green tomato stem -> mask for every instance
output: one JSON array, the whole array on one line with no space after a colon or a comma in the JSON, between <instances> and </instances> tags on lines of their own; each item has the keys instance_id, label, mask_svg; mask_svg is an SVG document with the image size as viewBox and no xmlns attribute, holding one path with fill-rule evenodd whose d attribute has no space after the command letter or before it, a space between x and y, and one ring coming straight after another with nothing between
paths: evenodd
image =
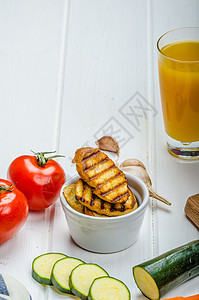
<instances>
[{"instance_id":1,"label":"green tomato stem","mask_svg":"<svg viewBox=\"0 0 199 300\"><path fill-rule=\"evenodd\" d=\"M1 186L0 184L0 194L1 192L2 191L12 192L14 188L15 184L11 184L10 186L5 185L7 186Z\"/></svg>"},{"instance_id":2,"label":"green tomato stem","mask_svg":"<svg viewBox=\"0 0 199 300\"><path fill-rule=\"evenodd\" d=\"M66 157L62 155L57 155L51 156L46 158L46 157L43 155L48 154L56 153L56 151L46 152L35 152L31 150L31 152L33 152L35 156L36 154L36 159L38 166L42 167L45 166L49 159L60 157Z\"/></svg>"}]
</instances>

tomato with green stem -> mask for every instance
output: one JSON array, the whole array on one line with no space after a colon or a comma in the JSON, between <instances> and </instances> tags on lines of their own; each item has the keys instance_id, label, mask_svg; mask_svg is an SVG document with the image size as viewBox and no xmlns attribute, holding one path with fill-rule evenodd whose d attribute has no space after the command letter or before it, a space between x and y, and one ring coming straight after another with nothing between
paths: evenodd
<instances>
[{"instance_id":1,"label":"tomato with green stem","mask_svg":"<svg viewBox=\"0 0 199 300\"><path fill-rule=\"evenodd\" d=\"M60 190L66 179L64 171L60 164L53 159L62 155L56 155L45 158L46 154L56 153L55 152L38 152L33 155L25 155L17 157L10 165L8 169L8 177L11 181L11 182L15 183L18 189L23 192L27 199L31 210L42 210L52 205L59 198Z\"/></svg>"},{"instance_id":2,"label":"tomato with green stem","mask_svg":"<svg viewBox=\"0 0 199 300\"><path fill-rule=\"evenodd\" d=\"M28 212L29 210L28 206L28 202L24 194L19 190L18 190L16 186L7 180L0 179L0 245L12 238L20 229L24 224L28 216Z\"/></svg>"}]
</instances>

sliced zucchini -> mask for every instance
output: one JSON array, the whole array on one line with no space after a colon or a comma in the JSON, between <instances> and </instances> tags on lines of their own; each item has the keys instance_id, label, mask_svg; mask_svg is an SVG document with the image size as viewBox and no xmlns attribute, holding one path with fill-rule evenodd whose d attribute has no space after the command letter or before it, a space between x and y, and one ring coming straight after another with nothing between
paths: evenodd
<instances>
[{"instance_id":1,"label":"sliced zucchini","mask_svg":"<svg viewBox=\"0 0 199 300\"><path fill-rule=\"evenodd\" d=\"M89 290L92 283L94 279L104 276L108 276L108 274L104 269L99 266L95 264L87 263L89 264L82 264L74 268L71 273L69 279L69 285L73 294L74 294L78 297L83 300L87 300L88 298Z\"/></svg>"},{"instance_id":2,"label":"sliced zucchini","mask_svg":"<svg viewBox=\"0 0 199 300\"><path fill-rule=\"evenodd\" d=\"M32 277L38 282L45 285L50 285L52 284L51 279L51 274L53 266L57 261L67 256L61 253L47 253L37 257L33 260L32 267Z\"/></svg>"},{"instance_id":3,"label":"sliced zucchini","mask_svg":"<svg viewBox=\"0 0 199 300\"><path fill-rule=\"evenodd\" d=\"M144 295L150 299L155 300L159 299L171 290L191 278L199 275L199 240L188 243L180 247L173 249L157 257L138 265L133 268L133 275L136 283L138 287Z\"/></svg>"},{"instance_id":4,"label":"sliced zucchini","mask_svg":"<svg viewBox=\"0 0 199 300\"><path fill-rule=\"evenodd\" d=\"M118 300L122 299L123 300L129 300L131 299L130 292L126 285L121 281L112 277L109 277L105 276L107 277L102 277L95 279L91 285L89 292L88 299L89 300L112 300L110 299Z\"/></svg>"},{"instance_id":5,"label":"sliced zucchini","mask_svg":"<svg viewBox=\"0 0 199 300\"><path fill-rule=\"evenodd\" d=\"M57 289L63 293L72 294L71 290L69 286L69 277L72 270L77 266L84 263L82 260L75 258L69 257L67 257L57 261L54 265L52 270L51 279L52 283Z\"/></svg>"}]
</instances>

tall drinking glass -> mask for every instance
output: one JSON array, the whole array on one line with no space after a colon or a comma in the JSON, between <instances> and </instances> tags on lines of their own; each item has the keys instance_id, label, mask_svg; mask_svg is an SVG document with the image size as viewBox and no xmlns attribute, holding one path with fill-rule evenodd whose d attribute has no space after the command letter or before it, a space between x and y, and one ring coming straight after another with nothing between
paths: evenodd
<instances>
[{"instance_id":1,"label":"tall drinking glass","mask_svg":"<svg viewBox=\"0 0 199 300\"><path fill-rule=\"evenodd\" d=\"M187 28L181 28L170 31L161 36L157 43L158 53L158 59L159 79L161 99L162 109L168 149L170 153L177 157L185 159L199 159L199 27L191 27Z\"/></svg>"}]
</instances>

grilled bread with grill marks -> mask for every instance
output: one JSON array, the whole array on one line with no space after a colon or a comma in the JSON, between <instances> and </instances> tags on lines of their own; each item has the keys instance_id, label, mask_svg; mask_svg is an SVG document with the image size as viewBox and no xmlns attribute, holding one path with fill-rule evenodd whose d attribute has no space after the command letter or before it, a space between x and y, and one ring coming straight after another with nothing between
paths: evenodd
<instances>
[{"instance_id":1,"label":"grilled bread with grill marks","mask_svg":"<svg viewBox=\"0 0 199 300\"><path fill-rule=\"evenodd\" d=\"M95 217L107 217L109 216L99 214L93 211L92 211L85 206L84 209L84 214Z\"/></svg>"},{"instance_id":2,"label":"grilled bread with grill marks","mask_svg":"<svg viewBox=\"0 0 199 300\"><path fill-rule=\"evenodd\" d=\"M76 199L75 195L76 187L75 189L76 185L77 184L71 184L67 186L63 189L63 194L66 200L71 207L77 211L81 213L84 213L84 206Z\"/></svg>"},{"instance_id":3,"label":"grilled bread with grill marks","mask_svg":"<svg viewBox=\"0 0 199 300\"><path fill-rule=\"evenodd\" d=\"M64 196L69 205L74 209L79 212L88 215L96 217L108 217L108 216L96 213L96 212L90 210L85 206L83 206L79 200L77 200L75 195L76 191L76 184L70 184L70 185L64 188L63 193Z\"/></svg>"},{"instance_id":4,"label":"grilled bread with grill marks","mask_svg":"<svg viewBox=\"0 0 199 300\"><path fill-rule=\"evenodd\" d=\"M108 202L115 203L122 203L128 199L130 194L128 186L127 181L124 174L106 154L102 152L97 148L85 147L86 148L81 148L76 151L73 161L76 165L77 171L82 179L94 188L93 193L97 195L100 198Z\"/></svg>"},{"instance_id":5,"label":"grilled bread with grill marks","mask_svg":"<svg viewBox=\"0 0 199 300\"><path fill-rule=\"evenodd\" d=\"M93 188L91 187L85 182L81 179L79 179L76 185L76 189L75 196L77 200L78 200L86 207L90 210L97 213L97 214L109 216L111 217L116 216L122 215L130 212L136 209L138 206L136 199L133 193L129 190L129 196L127 200L122 203L110 203L103 200L98 197L97 195L93 194Z\"/></svg>"}]
</instances>

